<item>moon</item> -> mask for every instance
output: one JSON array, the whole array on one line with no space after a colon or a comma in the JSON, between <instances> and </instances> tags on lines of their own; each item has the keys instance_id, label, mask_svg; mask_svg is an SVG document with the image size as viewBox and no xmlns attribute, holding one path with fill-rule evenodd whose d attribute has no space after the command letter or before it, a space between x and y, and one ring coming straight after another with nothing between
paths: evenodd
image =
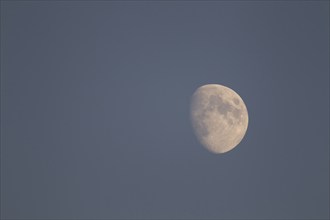
<instances>
[{"instance_id":1,"label":"moon","mask_svg":"<svg viewBox=\"0 0 330 220\"><path fill-rule=\"evenodd\" d=\"M208 84L200 87L195 91L191 99L190 115L193 129L200 143L211 152L216 154L228 152L237 146L244 137L248 127L248 112L245 104L240 96L236 92L229 88L218 84Z\"/></svg>"}]
</instances>

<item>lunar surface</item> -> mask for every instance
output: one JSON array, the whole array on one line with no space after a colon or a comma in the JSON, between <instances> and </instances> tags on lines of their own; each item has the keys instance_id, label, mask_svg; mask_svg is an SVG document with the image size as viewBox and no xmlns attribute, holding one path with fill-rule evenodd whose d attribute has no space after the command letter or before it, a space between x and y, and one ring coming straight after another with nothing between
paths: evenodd
<instances>
[{"instance_id":1,"label":"lunar surface","mask_svg":"<svg viewBox=\"0 0 330 220\"><path fill-rule=\"evenodd\" d=\"M246 132L248 125L248 111L242 99L236 92L229 88L218 84L210 84L199 87L192 96L191 105L191 120L194 131L198 139L203 146L213 153L224 153L230 151L241 142Z\"/></svg>"}]
</instances>

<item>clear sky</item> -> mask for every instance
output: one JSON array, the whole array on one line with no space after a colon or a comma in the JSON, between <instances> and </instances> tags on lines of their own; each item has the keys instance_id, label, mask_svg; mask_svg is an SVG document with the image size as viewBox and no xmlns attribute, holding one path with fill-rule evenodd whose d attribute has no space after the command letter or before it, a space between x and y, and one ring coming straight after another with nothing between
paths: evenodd
<instances>
[{"instance_id":1,"label":"clear sky","mask_svg":"<svg viewBox=\"0 0 330 220\"><path fill-rule=\"evenodd\" d=\"M1 1L1 218L8 218L183 218L208 219L257 218L302 219L329 218L329 1L323 1L72 1ZM245 138L234 150L222 155L212 154L203 148L194 135L189 118L189 107L191 95L199 86L210 83L221 84L233 89L242 97L249 111L249 125Z\"/></svg>"}]
</instances>

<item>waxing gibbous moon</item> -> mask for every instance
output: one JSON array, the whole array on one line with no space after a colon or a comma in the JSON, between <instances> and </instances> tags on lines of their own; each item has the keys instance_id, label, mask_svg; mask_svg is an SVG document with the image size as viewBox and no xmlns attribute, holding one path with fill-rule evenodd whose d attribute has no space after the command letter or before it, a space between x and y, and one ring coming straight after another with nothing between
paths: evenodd
<instances>
[{"instance_id":1,"label":"waxing gibbous moon","mask_svg":"<svg viewBox=\"0 0 330 220\"><path fill-rule=\"evenodd\" d=\"M236 92L229 88L218 84L209 84L199 87L193 94L191 101L191 120L194 131L201 144L207 149L213 153L224 153L230 151L240 143L246 132L248 125L248 111L242 99Z\"/></svg>"}]
</instances>

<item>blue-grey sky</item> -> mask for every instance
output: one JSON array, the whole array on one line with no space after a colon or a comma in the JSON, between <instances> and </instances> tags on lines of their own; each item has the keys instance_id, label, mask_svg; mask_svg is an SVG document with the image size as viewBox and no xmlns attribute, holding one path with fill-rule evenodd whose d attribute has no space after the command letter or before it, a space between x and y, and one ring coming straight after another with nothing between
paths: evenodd
<instances>
[{"instance_id":1,"label":"blue-grey sky","mask_svg":"<svg viewBox=\"0 0 330 220\"><path fill-rule=\"evenodd\" d=\"M207 219L257 218L302 219L329 218L329 1L323 1L115 1L1 1L1 218L8 218L186 218ZM235 90L243 99L249 111L249 125L245 138L235 149L225 154L215 155L204 149L194 135L189 118L190 95L200 86L209 83L222 84Z\"/></svg>"}]
</instances>

